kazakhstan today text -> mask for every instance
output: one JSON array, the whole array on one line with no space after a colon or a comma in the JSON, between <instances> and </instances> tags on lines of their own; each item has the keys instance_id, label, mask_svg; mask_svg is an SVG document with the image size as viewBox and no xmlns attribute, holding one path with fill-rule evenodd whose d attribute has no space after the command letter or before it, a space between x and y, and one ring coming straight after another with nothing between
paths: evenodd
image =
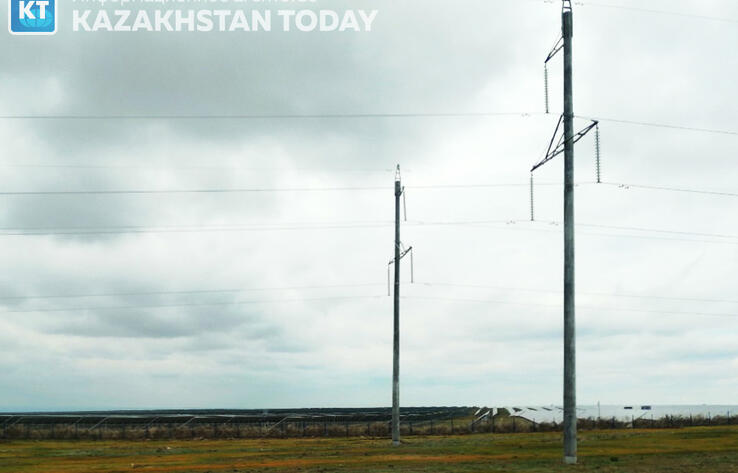
<instances>
[{"instance_id":1,"label":"kazakhstan today text","mask_svg":"<svg viewBox=\"0 0 738 473\"><path fill-rule=\"evenodd\" d=\"M89 32L105 31L114 32L250 32L269 31L326 32L370 32L378 15L378 10L346 10L342 11L330 10L247 10L241 9L223 10L142 10L72 10L72 31Z\"/></svg>"}]
</instances>

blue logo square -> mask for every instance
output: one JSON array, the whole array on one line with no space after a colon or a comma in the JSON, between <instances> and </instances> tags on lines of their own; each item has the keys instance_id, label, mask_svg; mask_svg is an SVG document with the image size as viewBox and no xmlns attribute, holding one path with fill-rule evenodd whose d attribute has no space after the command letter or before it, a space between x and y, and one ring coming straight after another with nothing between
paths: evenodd
<instances>
[{"instance_id":1,"label":"blue logo square","mask_svg":"<svg viewBox=\"0 0 738 473\"><path fill-rule=\"evenodd\" d=\"M57 4L56 0L9 0L9 30L11 34L26 35L48 35L55 34L57 29Z\"/></svg>"}]
</instances>

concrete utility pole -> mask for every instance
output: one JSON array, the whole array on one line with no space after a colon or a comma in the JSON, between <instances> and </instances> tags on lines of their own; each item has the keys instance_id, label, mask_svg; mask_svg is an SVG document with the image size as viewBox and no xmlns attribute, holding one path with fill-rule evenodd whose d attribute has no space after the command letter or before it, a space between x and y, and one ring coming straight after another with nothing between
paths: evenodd
<instances>
[{"instance_id":1,"label":"concrete utility pole","mask_svg":"<svg viewBox=\"0 0 738 473\"><path fill-rule=\"evenodd\" d=\"M388 297L391 293L389 266L394 264L395 268L394 289L394 320L393 343L393 381L392 404L392 438L394 446L400 446L400 408L399 383L400 359L399 355L400 347L400 262L406 255L410 255L410 266L411 284L414 280L413 246L405 249L400 238L400 227L401 223L400 210L400 200L402 196L404 202L404 188L401 184L400 166L398 164L395 180L395 227L394 258L389 262L387 275L388 285Z\"/></svg>"},{"instance_id":2,"label":"concrete utility pole","mask_svg":"<svg viewBox=\"0 0 738 473\"><path fill-rule=\"evenodd\" d=\"M575 244L574 219L574 128L572 48L573 28L573 14L570 3L565 0L562 12L562 27L564 58L564 109L563 120L564 124L565 162L564 195L564 317L564 463L569 464L577 464L577 424L576 401L576 352L575 307Z\"/></svg>"},{"instance_id":3,"label":"concrete utility pole","mask_svg":"<svg viewBox=\"0 0 738 473\"><path fill-rule=\"evenodd\" d=\"M560 117L545 157L531 169L531 174L563 152L565 158L564 195L564 394L564 463L577 464L577 424L576 401L576 356L575 289L574 174L574 145L593 129L599 130L599 124L596 120L576 134L573 125L574 116L573 95L572 43L573 33L573 16L571 0L563 0L562 19L562 35L545 61L546 65L559 51L564 50L564 112ZM563 124L563 137L556 141ZM599 139L597 139L597 158L599 164ZM531 203L533 199L533 182L531 178ZM531 204L531 219L536 218Z\"/></svg>"},{"instance_id":4,"label":"concrete utility pole","mask_svg":"<svg viewBox=\"0 0 738 473\"><path fill-rule=\"evenodd\" d=\"M392 440L394 446L400 446L400 417L399 404L400 400L399 385L399 375L400 365L399 361L400 339L400 305L400 262L401 256L400 223L400 200L403 190L401 184L400 168L398 164L395 182L395 237L394 260L394 325L393 348L393 380L392 403Z\"/></svg>"}]
</instances>

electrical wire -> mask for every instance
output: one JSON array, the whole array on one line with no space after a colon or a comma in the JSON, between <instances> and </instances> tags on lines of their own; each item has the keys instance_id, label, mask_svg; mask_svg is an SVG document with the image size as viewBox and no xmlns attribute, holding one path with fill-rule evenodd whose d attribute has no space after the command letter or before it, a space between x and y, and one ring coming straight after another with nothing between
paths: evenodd
<instances>
[{"instance_id":1,"label":"electrical wire","mask_svg":"<svg viewBox=\"0 0 738 473\"><path fill-rule=\"evenodd\" d=\"M8 310L0 311L0 313L37 313L70 312L109 311L122 310L150 309L169 308L208 307L231 306L259 304L268 304L302 302L331 301L347 300L370 299L384 299L387 295L374 295L370 296L347 296L327 297L305 298L293 298L275 299L234 301L199 303L150 304L111 306L87 307L59 308L12 309Z\"/></svg>"},{"instance_id":2,"label":"electrical wire","mask_svg":"<svg viewBox=\"0 0 738 473\"><path fill-rule=\"evenodd\" d=\"M384 283L357 283L351 284L316 285L273 287L197 289L188 290L154 291L143 291L92 293L32 295L16 296L0 296L0 301L12 301L66 299L117 297L181 296L186 295L221 294L234 294L248 292L259 292L336 289L384 287ZM687 302L725 303L738 304L738 300L709 298L685 297L674 297L655 295L579 291L578 294L584 296L646 299ZM460 284L436 282L416 282L414 286L431 288L439 287L471 289L498 290L547 294L563 294L560 290L541 289L491 285L473 284Z\"/></svg>"},{"instance_id":3,"label":"electrical wire","mask_svg":"<svg viewBox=\"0 0 738 473\"><path fill-rule=\"evenodd\" d=\"M300 225L282 226L278 225L254 226L218 226L167 227L143 227L135 228L117 227L83 230L32 230L0 231L0 237L5 236L93 236L116 235L167 234L217 233L277 232L282 231L325 230L358 229L386 228L391 226L392 222L386 223L307 225Z\"/></svg>"},{"instance_id":4,"label":"electrical wire","mask_svg":"<svg viewBox=\"0 0 738 473\"><path fill-rule=\"evenodd\" d=\"M598 228L623 231L632 231L687 236L694 236L727 239L734 239L738 244L738 234L724 234L682 231L658 229L645 227L627 226L607 225L583 223L577 223L576 227L593 228ZM486 225L503 223L509 225L523 225L527 224L536 225L544 225L560 227L564 223L559 221L538 221L532 222L520 219L522 220L501 220L453 221L445 222L441 221L433 222L412 221L407 224L419 226L449 226Z\"/></svg>"},{"instance_id":5,"label":"electrical wire","mask_svg":"<svg viewBox=\"0 0 738 473\"><path fill-rule=\"evenodd\" d=\"M635 12L673 16L703 20L731 23L738 23L738 19L732 18L703 15L691 13L678 12L669 10L650 9L639 7L634 7L623 5L618 5L589 0L576 0L575 5L579 7L590 7L616 9ZM532 3L554 4L553 0L526 0L527 2Z\"/></svg>"},{"instance_id":6,"label":"electrical wire","mask_svg":"<svg viewBox=\"0 0 738 473\"><path fill-rule=\"evenodd\" d=\"M303 302L382 299L386 299L386 295L369 295L365 296L348 296L300 298L268 299L197 303L151 304L141 304L114 306L47 308L15 309L4 310L0 312L5 314L20 313L50 313L73 312L88 312L171 308L214 307L287 303ZM594 306L579 305L579 309L598 311L625 312L667 315L684 315L708 317L733 318L738 317L738 314L723 313L693 312L666 310L655 310L632 308ZM403 296L402 299L474 303L484 304L507 305L550 308L560 308L560 305L496 300L456 298L428 296Z\"/></svg>"},{"instance_id":7,"label":"electrical wire","mask_svg":"<svg viewBox=\"0 0 738 473\"><path fill-rule=\"evenodd\" d=\"M685 193L708 195L726 197L738 197L738 193L732 192L715 191L702 189L686 188L664 186L646 185L625 183L607 182L601 183L608 186L614 186L623 189L631 189L652 190Z\"/></svg>"},{"instance_id":8,"label":"electrical wire","mask_svg":"<svg viewBox=\"0 0 738 473\"><path fill-rule=\"evenodd\" d=\"M69 226L7 227L0 227L0 232L5 231L81 231L88 230L92 231L101 230L119 230L123 231L130 230L160 230L199 229L197 228L224 230L234 229L238 230L242 229L267 227L267 228L287 226L292 227L321 227L326 226L330 227L346 225L357 225L361 226L378 225L393 225L394 221L386 220L378 221L333 221L311 222L290 222L254 223L212 224L213 225L199 224L159 225L128 225L106 226Z\"/></svg>"},{"instance_id":9,"label":"electrical wire","mask_svg":"<svg viewBox=\"0 0 738 473\"><path fill-rule=\"evenodd\" d=\"M120 297L153 296L184 295L221 294L231 294L249 292L287 291L300 290L333 289L384 287L384 284L370 283L365 283L361 284L345 284L323 285L273 287L227 289L209 289L166 291L142 291L120 292L96 293L61 294L20 296L0 296L0 300L9 301L40 299L60 299L83 298Z\"/></svg>"},{"instance_id":10,"label":"electrical wire","mask_svg":"<svg viewBox=\"0 0 738 473\"><path fill-rule=\"evenodd\" d=\"M0 191L0 196L53 196L76 195L133 195L198 194L227 194L250 193L307 193L340 192L383 191L392 190L391 186L328 186L326 187L311 187L235 188L169 189L131 189L109 190L49 190L27 191ZM597 183L593 181L576 182L575 186L600 185L614 186L626 189L630 188L679 192L731 197L738 197L738 193L673 187L610 182ZM419 190L491 189L502 188L526 188L530 186L530 182L518 183L437 184L405 186L408 189ZM538 186L562 186L560 182L543 182L534 184Z\"/></svg>"},{"instance_id":11,"label":"electrical wire","mask_svg":"<svg viewBox=\"0 0 738 473\"><path fill-rule=\"evenodd\" d=\"M345 186L341 187L295 187L273 188L222 188L200 189L162 189L156 190L152 189L126 190L61 190L31 191L6 191L0 192L0 196L49 196L72 195L145 195L168 194L222 194L245 193L300 192L315 192L366 191L387 190L392 188L387 186Z\"/></svg>"},{"instance_id":12,"label":"electrical wire","mask_svg":"<svg viewBox=\"0 0 738 473\"><path fill-rule=\"evenodd\" d=\"M658 300L682 302L721 303L738 304L738 299L696 298L698 297L675 297L656 295L650 295L623 293L591 292L582 291L577 291L577 295L593 297L607 297L650 300ZM538 289L503 286L471 284L435 283L419 282L414 283L419 286L436 287L443 287L469 289L500 290L518 292L525 292L547 294L554 294L559 295L564 293L560 290Z\"/></svg>"},{"instance_id":13,"label":"electrical wire","mask_svg":"<svg viewBox=\"0 0 738 473\"><path fill-rule=\"evenodd\" d=\"M653 310L633 308L605 307L578 305L577 308L586 310L599 311L626 312L651 314L666 315L683 315L705 317L732 318L738 317L738 313L734 314L726 313L702 313L679 311L657 310ZM528 303L493 300L455 298L416 296L403 296L402 299L417 300L460 302L486 304L523 306L553 308L559 308L563 307L562 305L544 304Z\"/></svg>"},{"instance_id":14,"label":"electrical wire","mask_svg":"<svg viewBox=\"0 0 738 473\"><path fill-rule=\"evenodd\" d=\"M598 7L648 13L682 17L687 18L693 18L703 20L732 23L738 23L738 19L722 17L718 17L695 14L678 12L674 11L653 9L610 4L588 0L584 1L579 1L578 5L586 7L590 6L594 7Z\"/></svg>"},{"instance_id":15,"label":"electrical wire","mask_svg":"<svg viewBox=\"0 0 738 473\"><path fill-rule=\"evenodd\" d=\"M284 172L286 169L268 168L262 168L233 165L191 164L187 165L177 164L162 164L156 165L132 164L128 165L73 163L68 164L60 163L41 162L37 163L0 163L0 167L15 169L66 169L72 170L85 169L92 169L99 170L103 169L132 170L142 169L151 170L170 170L177 169L198 171L203 170L219 170L261 172ZM378 174L395 173L394 169L389 168L383 169L355 169L333 168L289 168L288 171L322 173L320 172L335 173L360 174L364 173L369 174L373 173ZM403 169L403 172L409 173L413 170Z\"/></svg>"},{"instance_id":16,"label":"electrical wire","mask_svg":"<svg viewBox=\"0 0 738 473\"><path fill-rule=\"evenodd\" d=\"M600 122L607 122L640 126L661 128L704 133L738 136L738 131L734 130L718 129L704 128L653 122L627 120L608 118L596 118L585 116L577 116L576 118L591 120L596 120Z\"/></svg>"},{"instance_id":17,"label":"electrical wire","mask_svg":"<svg viewBox=\"0 0 738 473\"><path fill-rule=\"evenodd\" d=\"M620 226L611 225L591 224L582 223L584 224L577 224L577 226L583 227L622 230L627 231L648 232L665 234L676 235L696 236L716 238L727 239L733 239L738 240L738 234L726 234L706 233L683 231L664 230L658 229L640 227Z\"/></svg>"},{"instance_id":18,"label":"electrical wire","mask_svg":"<svg viewBox=\"0 0 738 473\"><path fill-rule=\"evenodd\" d=\"M102 114L94 115L0 115L0 120L299 120L303 119L314 120L348 119L405 118L451 118L484 117L512 117L516 116L525 118L543 114L532 112L481 112L426 112L392 113L381 112L375 113L348 113L304 114L235 114L231 115L181 114L137 114L127 115L123 114L117 115L113 114L107 115Z\"/></svg>"},{"instance_id":19,"label":"electrical wire","mask_svg":"<svg viewBox=\"0 0 738 473\"><path fill-rule=\"evenodd\" d=\"M63 229L49 228L8 228L0 229L0 237L5 236L90 236L136 234L218 233L233 232L266 232L285 231L390 228L394 223L390 221L369 222L278 224L224 225L203 225L156 227L135 226L107 227L87 227ZM580 223L576 227L602 229L681 236L709 237L717 240L705 240L611 233L579 233L585 235L695 242L738 244L738 235L658 229L643 227L607 225ZM511 219L507 220L431 221L409 221L404 224L410 227L457 227L474 226L498 229L549 232L560 231L540 228L541 226L561 227L562 223L557 221L541 221L531 222L527 219ZM499 228L493 225L504 225Z\"/></svg>"},{"instance_id":20,"label":"electrical wire","mask_svg":"<svg viewBox=\"0 0 738 473\"><path fill-rule=\"evenodd\" d=\"M327 192L378 191L386 191L394 188L389 186L334 186L332 187L284 187L262 188L221 188L199 189L132 189L110 190L50 190L28 191L0 191L0 196L51 196L74 195L145 195L168 194L223 194L246 193L287 193L312 192L316 193ZM424 190L436 189L440 190L449 189L474 189L528 187L529 183L490 183L468 184L435 184L427 185L405 186L409 189ZM551 182L544 182L536 185L547 186L557 186L562 184Z\"/></svg>"}]
</instances>

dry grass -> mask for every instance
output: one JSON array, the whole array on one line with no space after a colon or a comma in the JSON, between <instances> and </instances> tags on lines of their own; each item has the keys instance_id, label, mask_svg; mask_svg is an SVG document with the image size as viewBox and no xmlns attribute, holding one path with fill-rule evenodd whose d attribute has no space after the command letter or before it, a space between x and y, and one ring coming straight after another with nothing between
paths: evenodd
<instances>
[{"instance_id":1,"label":"dry grass","mask_svg":"<svg viewBox=\"0 0 738 473\"><path fill-rule=\"evenodd\" d=\"M73 473L142 471L147 472L215 473L258 472L355 472L360 473L397 472L555 472L559 471L643 473L647 472L708 473L738 472L738 428L734 427L695 428L667 430L594 431L582 433L580 443L580 465L568 469L560 464L560 433L493 434L447 437L412 437L399 448L392 448L387 440L353 438L337 439L189 440L115 441L16 441L0 443L0 472Z\"/></svg>"}]
</instances>

